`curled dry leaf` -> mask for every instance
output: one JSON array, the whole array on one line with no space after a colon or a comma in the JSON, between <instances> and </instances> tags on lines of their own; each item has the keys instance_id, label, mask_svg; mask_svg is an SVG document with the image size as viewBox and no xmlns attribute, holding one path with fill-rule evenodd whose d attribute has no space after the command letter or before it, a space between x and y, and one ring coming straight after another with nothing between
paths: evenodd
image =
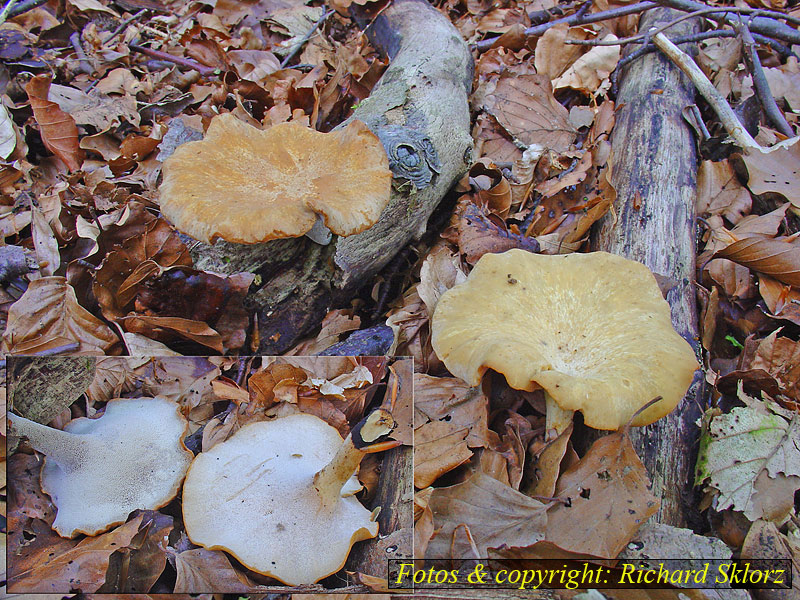
<instances>
[{"instance_id":1,"label":"curled dry leaf","mask_svg":"<svg viewBox=\"0 0 800 600\"><path fill-rule=\"evenodd\" d=\"M733 243L714 254L714 258L724 258L763 274L769 275L781 282L795 286L800 286L800 244L795 240L790 241L785 238L770 239L759 237L750 237Z\"/></svg>"},{"instance_id":2,"label":"curled dry leaf","mask_svg":"<svg viewBox=\"0 0 800 600\"><path fill-rule=\"evenodd\" d=\"M762 275L759 278L759 291L767 307L774 317L788 320L796 324L800 325L800 289L786 285L768 276Z\"/></svg>"},{"instance_id":3,"label":"curled dry leaf","mask_svg":"<svg viewBox=\"0 0 800 600\"><path fill-rule=\"evenodd\" d=\"M234 569L226 555L221 551L196 548L177 553L172 548L168 548L170 559L178 573L174 589L175 593L193 593L213 591L220 593L244 593L253 590L258 587L243 574Z\"/></svg>"},{"instance_id":4,"label":"curled dry leaf","mask_svg":"<svg viewBox=\"0 0 800 600\"><path fill-rule=\"evenodd\" d=\"M651 492L646 470L636 454L626 430L623 429L596 441L579 463L562 474L556 486L556 496L569 501L569 505L557 503L548 509L546 539L566 550L608 558L615 558L644 522L658 510L659 501Z\"/></svg>"},{"instance_id":5,"label":"curled dry leaf","mask_svg":"<svg viewBox=\"0 0 800 600\"><path fill-rule=\"evenodd\" d=\"M797 598L800 593L800 548L790 543L789 539L779 531L778 527L773 523L762 520L757 520L753 524L745 539L741 552L741 559L791 560L792 578L792 588L788 590L759 590L756 592L758 600L791 600Z\"/></svg>"},{"instance_id":6,"label":"curled dry leaf","mask_svg":"<svg viewBox=\"0 0 800 600\"><path fill-rule=\"evenodd\" d=\"M39 125L42 140L46 147L64 163L70 171L77 171L81 166L84 156L83 152L79 145L77 126L74 119L60 108L58 104L48 99L48 95L51 79L45 75L37 75L26 84L25 89L30 101L35 119Z\"/></svg>"},{"instance_id":7,"label":"curled dry leaf","mask_svg":"<svg viewBox=\"0 0 800 600\"><path fill-rule=\"evenodd\" d=\"M74 353L87 354L103 354L119 341L117 336L101 321L78 304L74 290L63 277L47 277L32 281L25 293L9 310L7 327L3 337L3 346L8 352L29 354L75 342L79 343L79 347Z\"/></svg>"},{"instance_id":8,"label":"curled dry leaf","mask_svg":"<svg viewBox=\"0 0 800 600\"><path fill-rule=\"evenodd\" d=\"M778 383L782 393L796 400L800 400L800 343L786 337L778 337L778 329L758 344L755 355L749 365L749 369L762 369L769 373Z\"/></svg>"},{"instance_id":9,"label":"curled dry leaf","mask_svg":"<svg viewBox=\"0 0 800 600\"><path fill-rule=\"evenodd\" d=\"M467 447L466 438L470 430L460 425L443 421L433 421L416 427L414 431L414 483L417 488L423 488L432 484L443 474L454 469L469 460L472 456L472 451Z\"/></svg>"},{"instance_id":10,"label":"curled dry leaf","mask_svg":"<svg viewBox=\"0 0 800 600\"><path fill-rule=\"evenodd\" d=\"M473 556L472 548L466 540L463 529L467 528L478 549L479 556L474 558L486 557L489 549L504 546L526 546L543 539L547 518L545 505L480 472L476 472L471 478L460 484L434 490L428 502L434 516L434 523L438 531L430 541L427 550L426 558L467 558Z\"/></svg>"},{"instance_id":11,"label":"curled dry leaf","mask_svg":"<svg viewBox=\"0 0 800 600\"><path fill-rule=\"evenodd\" d=\"M561 76L552 82L554 89L569 87L576 89L588 94L595 94L604 84L608 85L607 80L611 72L615 69L620 57L621 47L615 44L614 46L598 46L594 47L575 61ZM603 41L612 41L617 39L616 35L610 34L603 38Z\"/></svg>"},{"instance_id":12,"label":"curled dry leaf","mask_svg":"<svg viewBox=\"0 0 800 600\"><path fill-rule=\"evenodd\" d=\"M707 161L701 162L697 176L697 214L721 215L734 225L738 223L745 215L749 213L752 205L751 197L746 188L740 184L730 164L727 160L717 162Z\"/></svg>"}]
</instances>

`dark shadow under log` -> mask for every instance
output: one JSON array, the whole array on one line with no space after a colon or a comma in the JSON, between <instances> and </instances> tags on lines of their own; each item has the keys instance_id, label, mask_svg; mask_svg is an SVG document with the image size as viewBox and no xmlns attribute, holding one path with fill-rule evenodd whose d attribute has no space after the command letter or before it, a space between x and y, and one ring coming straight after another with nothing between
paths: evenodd
<instances>
[{"instance_id":1,"label":"dark shadow under log","mask_svg":"<svg viewBox=\"0 0 800 600\"><path fill-rule=\"evenodd\" d=\"M651 53L632 62L621 75L617 117L612 139L613 157L612 183L618 193L613 214L604 219L593 238L593 249L607 251L641 262L674 285L666 295L671 308L673 326L694 348L698 347L698 323L695 289L695 243L696 151L693 136L682 115L683 108L694 104L695 89L681 71L660 53ZM699 418L702 395L700 371L683 400L673 412L650 426L631 429L631 438L651 477L654 493L661 498L661 507L654 519L675 526L686 526L689 512L698 429L694 422ZM664 24L682 13L658 8L643 14L639 29L641 33ZM669 29L670 37L688 35L699 31L698 20L690 20Z\"/></svg>"},{"instance_id":2,"label":"dark shadow under log","mask_svg":"<svg viewBox=\"0 0 800 600\"><path fill-rule=\"evenodd\" d=\"M423 0L394 0L366 30L371 42L390 58L390 65L367 99L359 104L351 118L362 120L382 140L394 175L392 199L377 224L359 235L334 239L328 246L320 246L306 237L249 246L219 242L212 246L201 244L191 252L198 269L227 273L250 271L261 276L261 285L248 296L258 315L261 354L280 354L321 321L330 305L344 303L386 265L397 252L424 232L428 218L448 190L465 173L472 161L472 143L467 97L471 89L473 62L468 48L449 20Z\"/></svg>"}]
</instances>

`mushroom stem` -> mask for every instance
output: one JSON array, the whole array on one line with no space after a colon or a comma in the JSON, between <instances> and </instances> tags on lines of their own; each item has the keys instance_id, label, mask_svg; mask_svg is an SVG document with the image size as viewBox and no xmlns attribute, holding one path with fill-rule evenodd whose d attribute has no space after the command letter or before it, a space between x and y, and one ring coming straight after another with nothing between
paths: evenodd
<instances>
[{"instance_id":1,"label":"mushroom stem","mask_svg":"<svg viewBox=\"0 0 800 600\"><path fill-rule=\"evenodd\" d=\"M358 423L344 441L331 461L314 475L314 486L326 506L332 504L339 498L344 485L356 471L370 444L391 431L394 425L394 421L390 413L384 409L377 409L368 415Z\"/></svg>"},{"instance_id":2,"label":"mushroom stem","mask_svg":"<svg viewBox=\"0 0 800 600\"><path fill-rule=\"evenodd\" d=\"M555 438L561 435L566 429L572 421L574 411L562 409L545 389L546 417L546 430L548 433L553 429L556 431Z\"/></svg>"},{"instance_id":3,"label":"mushroom stem","mask_svg":"<svg viewBox=\"0 0 800 600\"><path fill-rule=\"evenodd\" d=\"M87 449L94 440L89 436L84 436L55 429L9 412L7 418L10 433L19 437L26 437L33 448L62 464L76 466L80 462L80 458L86 456Z\"/></svg>"}]
</instances>

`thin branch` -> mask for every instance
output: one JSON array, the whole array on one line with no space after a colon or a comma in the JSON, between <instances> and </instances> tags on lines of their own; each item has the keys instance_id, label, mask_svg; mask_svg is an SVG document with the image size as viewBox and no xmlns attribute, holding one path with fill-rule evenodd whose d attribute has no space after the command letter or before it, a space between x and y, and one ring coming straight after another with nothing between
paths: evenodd
<instances>
[{"instance_id":1,"label":"thin branch","mask_svg":"<svg viewBox=\"0 0 800 600\"><path fill-rule=\"evenodd\" d=\"M46 3L49 0L22 0L21 2L17 2L13 9L9 11L8 18L14 18L28 11L38 7Z\"/></svg>"},{"instance_id":2,"label":"thin branch","mask_svg":"<svg viewBox=\"0 0 800 600\"><path fill-rule=\"evenodd\" d=\"M318 19L311 29L294 46L289 54L284 59L281 63L280 67L285 68L289 62L302 48L305 44L325 21L336 11L331 9L330 11L324 12L322 16Z\"/></svg>"},{"instance_id":3,"label":"thin branch","mask_svg":"<svg viewBox=\"0 0 800 600\"><path fill-rule=\"evenodd\" d=\"M564 5L551 7L552 8L528 12L528 17L533 26L548 22L555 17L560 17L574 8L578 4L577 2Z\"/></svg>"},{"instance_id":4,"label":"thin branch","mask_svg":"<svg viewBox=\"0 0 800 600\"><path fill-rule=\"evenodd\" d=\"M630 5L586 15L579 16L577 13L565 18L559 19L529 28L524 32L526 36L531 37L541 36L550 28L563 23L571 26L576 25L587 24L643 12L659 5L655 2L649 1L644 1ZM478 41L473 47L479 52L483 52L491 48L499 36Z\"/></svg>"},{"instance_id":5,"label":"thin branch","mask_svg":"<svg viewBox=\"0 0 800 600\"><path fill-rule=\"evenodd\" d=\"M75 51L79 61L79 71L86 74L92 74L94 70L82 46L80 33L76 31L70 36L69 40Z\"/></svg>"},{"instance_id":6,"label":"thin branch","mask_svg":"<svg viewBox=\"0 0 800 600\"><path fill-rule=\"evenodd\" d=\"M629 43L640 42L650 38L657 33L661 33L686 20L701 16L708 15L713 13L726 12L754 15L760 14L760 9L730 7L721 11L719 8L708 8L685 14L665 24L654 31L614 40L565 40L565 44L595 46L609 46L624 45Z\"/></svg>"},{"instance_id":7,"label":"thin branch","mask_svg":"<svg viewBox=\"0 0 800 600\"><path fill-rule=\"evenodd\" d=\"M775 11L770 11L760 9L760 16L754 18L750 26L751 32L762 34L766 36L795 44L800 44L800 32L780 20L784 20L790 23L800 24L800 19ZM687 12L709 8L705 4L692 0L658 0L660 5ZM730 9L723 7L719 10L719 15L712 14L708 15L710 19L733 26L739 20L732 16L723 14Z\"/></svg>"},{"instance_id":8,"label":"thin branch","mask_svg":"<svg viewBox=\"0 0 800 600\"><path fill-rule=\"evenodd\" d=\"M10 13L16 4L18 0L8 0L8 1L0 12L0 25L2 25L6 20L9 17Z\"/></svg>"},{"instance_id":9,"label":"thin branch","mask_svg":"<svg viewBox=\"0 0 800 600\"><path fill-rule=\"evenodd\" d=\"M102 39L103 44L107 44L126 29L128 25L137 20L146 13L149 9L142 9L127 19L122 22L109 36Z\"/></svg>"},{"instance_id":10,"label":"thin branch","mask_svg":"<svg viewBox=\"0 0 800 600\"><path fill-rule=\"evenodd\" d=\"M133 44L129 44L129 48L132 50L160 60L166 61L177 65L196 70L203 76L208 76L217 72L216 68L203 65L193 60L173 55L146 47Z\"/></svg>"},{"instance_id":11,"label":"thin branch","mask_svg":"<svg viewBox=\"0 0 800 600\"><path fill-rule=\"evenodd\" d=\"M746 130L724 97L720 94L694 61L674 44L662 33L656 33L652 39L656 46L690 78L698 91L707 101L719 118L726 130L736 142L740 146L744 149L763 151L764 150Z\"/></svg>"},{"instance_id":12,"label":"thin branch","mask_svg":"<svg viewBox=\"0 0 800 600\"><path fill-rule=\"evenodd\" d=\"M755 92L769 120L777 129L780 133L790 138L795 135L793 130L787 121L770 90L763 67L759 58L755 47L756 43L746 23L740 18L739 22L736 27L742 38L745 62L751 73Z\"/></svg>"}]
</instances>

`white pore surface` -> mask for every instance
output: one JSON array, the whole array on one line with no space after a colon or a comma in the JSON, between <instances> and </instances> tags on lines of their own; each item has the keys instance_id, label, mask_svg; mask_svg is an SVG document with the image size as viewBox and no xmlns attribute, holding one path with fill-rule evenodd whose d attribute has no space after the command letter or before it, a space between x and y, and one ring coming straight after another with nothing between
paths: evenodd
<instances>
[{"instance_id":1,"label":"white pore surface","mask_svg":"<svg viewBox=\"0 0 800 600\"><path fill-rule=\"evenodd\" d=\"M228 440L197 456L188 473L183 492L183 512L185 526L191 541L207 548L227 550L251 570L276 578L289 585L312 583L339 570L345 562L353 543L377 535L378 523L370 521L370 513L354 496L340 497L326 509L312 485L314 475L329 462L343 441L336 429L313 415L297 414L266 422L253 423L244 427ZM352 494L358 483L353 476L345 486L344 494Z\"/></svg>"},{"instance_id":2,"label":"white pore surface","mask_svg":"<svg viewBox=\"0 0 800 600\"><path fill-rule=\"evenodd\" d=\"M193 455L181 443L187 424L180 414L176 404L163 398L116 399L108 403L104 415L97 419L80 418L69 423L63 430L84 438L69 457L48 457L42 470L42 487L52 498L58 510L53 527L62 536L70 537L78 533L96 534L107 529L112 525L125 522L130 512L139 509L155 509L167 503L175 496Z\"/></svg>"}]
</instances>

